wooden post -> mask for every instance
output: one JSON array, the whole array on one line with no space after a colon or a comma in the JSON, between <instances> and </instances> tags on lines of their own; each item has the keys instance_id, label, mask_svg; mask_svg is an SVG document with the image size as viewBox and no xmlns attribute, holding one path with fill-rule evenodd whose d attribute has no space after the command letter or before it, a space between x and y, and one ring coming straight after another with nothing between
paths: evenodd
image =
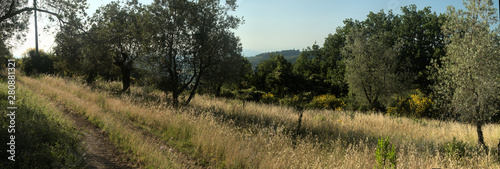
<instances>
[{"instance_id":1,"label":"wooden post","mask_svg":"<svg viewBox=\"0 0 500 169\"><path fill-rule=\"evenodd\" d=\"M293 139L292 142L295 146L297 142L297 136L299 136L300 132L300 131L302 120L304 108L302 106L298 105L297 107L296 105L296 110L298 111L299 115L297 126L295 133L293 135Z\"/></svg>"}]
</instances>

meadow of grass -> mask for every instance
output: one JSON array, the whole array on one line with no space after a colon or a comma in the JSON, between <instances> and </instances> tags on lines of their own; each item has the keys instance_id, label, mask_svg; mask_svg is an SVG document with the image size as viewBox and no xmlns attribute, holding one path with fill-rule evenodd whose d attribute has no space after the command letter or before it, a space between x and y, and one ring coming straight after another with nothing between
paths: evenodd
<instances>
[{"instance_id":1,"label":"meadow of grass","mask_svg":"<svg viewBox=\"0 0 500 169\"><path fill-rule=\"evenodd\" d=\"M205 167L229 168L372 168L376 165L375 154L378 139L388 137L396 147L398 168L431 168L436 167L459 168L498 168L499 164L495 153L485 153L474 148L477 136L473 125L424 119L414 119L386 116L379 113L366 113L346 111L318 110L304 110L300 134L295 141L293 132L296 126L299 112L286 106L264 104L217 98L201 95L196 96L189 107L173 108L163 103L169 98L160 92L136 87L132 88L130 94L116 94L120 84L114 82L97 84L97 88L93 89L77 82L55 77L45 76L38 79L24 77L20 78L27 86L85 115L94 123L107 132L117 145L135 154L136 158L146 166L157 168L178 167L178 164L160 163L176 155L162 148L155 141L141 140L140 132L145 131L157 136L164 142L176 148L192 157ZM497 123L484 126L485 141L489 147L496 147L500 127ZM447 143L454 139L466 144L467 154L458 158L445 152Z\"/></svg>"},{"instance_id":2,"label":"meadow of grass","mask_svg":"<svg viewBox=\"0 0 500 169\"><path fill-rule=\"evenodd\" d=\"M14 105L9 104L7 100L7 82L0 82L0 95L1 98L0 103L4 113L0 121L0 141L3 146L1 155L2 163L0 163L0 168L83 168L85 164L82 154L85 153L80 144L81 134L76 130L72 121L66 118L60 110L52 103L43 98L43 96L26 89L26 87L20 84L16 84L17 91L15 95L17 99ZM15 120L15 133L8 133L8 129L11 122L10 116L7 116L8 112L7 107L17 106ZM5 143L9 143L11 134L15 135L15 162L6 159L11 155L5 150L10 147Z\"/></svg>"}]
</instances>

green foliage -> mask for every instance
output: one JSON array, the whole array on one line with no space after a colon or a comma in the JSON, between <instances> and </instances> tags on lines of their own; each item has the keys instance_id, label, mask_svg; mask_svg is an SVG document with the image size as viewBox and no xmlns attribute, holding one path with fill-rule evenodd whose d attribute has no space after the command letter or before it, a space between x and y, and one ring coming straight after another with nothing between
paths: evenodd
<instances>
[{"instance_id":1,"label":"green foliage","mask_svg":"<svg viewBox=\"0 0 500 169\"><path fill-rule=\"evenodd\" d=\"M302 53L298 50L281 50L283 51L268 52L262 53L252 57L247 57L247 58L251 65L252 69L255 69L259 63L265 60L269 60L271 54L282 54L286 60L290 62L290 63L294 63L297 59L298 58L300 53Z\"/></svg>"},{"instance_id":2,"label":"green foliage","mask_svg":"<svg viewBox=\"0 0 500 169\"><path fill-rule=\"evenodd\" d=\"M146 22L150 22L143 15L142 10L143 7L133 1L130 1L126 4L120 4L120 2L112 2L100 8L99 9L90 20L93 25L92 30L94 31L93 44L99 44L98 50L104 52L104 54L100 56L111 61L120 70L119 73L123 86L122 91L128 90L132 82L131 75L134 68L135 61L140 57L146 55L146 45L150 39L149 34L143 31L147 31Z\"/></svg>"},{"instance_id":3,"label":"green foliage","mask_svg":"<svg viewBox=\"0 0 500 169\"><path fill-rule=\"evenodd\" d=\"M398 64L401 69L408 69L411 77L414 78L409 79L415 87L420 89L425 93L429 93L430 88L429 87L432 82L428 79L432 72L428 71L427 67L431 65L431 58L438 59L444 56L444 44L443 40L444 35L441 28L446 19L445 15L442 14L438 15L434 12L431 11L431 7L425 7L421 10L417 10L417 5L409 5L401 8L402 15L400 15L395 28L394 31L398 39L402 40L402 48L399 57Z\"/></svg>"},{"instance_id":4,"label":"green foliage","mask_svg":"<svg viewBox=\"0 0 500 169\"><path fill-rule=\"evenodd\" d=\"M377 148L375 154L377 164L375 168L381 167L382 168L396 168L397 164L397 156L394 145L392 143L392 148L389 141L389 137L385 138L387 139L381 138L378 141Z\"/></svg>"},{"instance_id":5,"label":"green foliage","mask_svg":"<svg viewBox=\"0 0 500 169\"><path fill-rule=\"evenodd\" d=\"M343 99L346 104L345 110L358 111L364 111L369 110L366 106L362 106L364 105L358 100L354 97L352 93L349 94L349 95L343 98Z\"/></svg>"},{"instance_id":6,"label":"green foliage","mask_svg":"<svg viewBox=\"0 0 500 169\"><path fill-rule=\"evenodd\" d=\"M441 58L444 54L443 34L440 27L446 19L443 15L438 15L432 12L429 6L419 11L415 5L411 5L401 8L403 15L394 15L391 11L387 12L381 11L377 13L370 12L365 20L361 22L356 20L348 19L344 20L345 25L337 28L335 34L329 34L322 47L315 43L302 51L293 65L292 74L280 70L279 75L289 74L295 84L275 85L280 83L268 77L277 66L276 61L272 62L273 56L269 56L270 60L260 63L257 67L251 83L260 90L272 93L282 98L284 95L310 92L319 95L330 93L342 97L347 97L349 92L350 100L346 103L351 109L374 110L384 110L393 95L402 95L402 91L419 88L424 93L429 93L428 87L431 82L428 78L432 73L426 69L431 65L430 59L435 58Z\"/></svg>"},{"instance_id":7,"label":"green foliage","mask_svg":"<svg viewBox=\"0 0 500 169\"><path fill-rule=\"evenodd\" d=\"M349 92L353 93L355 97L361 101L371 109L374 110L383 110L383 105L389 96L400 91L406 86L401 80L403 76L397 72L396 68L398 49L397 45L393 47L386 43L389 39L389 32L382 30L378 30L380 35L374 35L369 33L368 29L365 28L361 29L355 29L349 35L346 42L346 46L343 52L349 58L345 60L346 64L346 80L349 85Z\"/></svg>"},{"instance_id":8,"label":"green foliage","mask_svg":"<svg viewBox=\"0 0 500 169\"><path fill-rule=\"evenodd\" d=\"M469 2L467 6L468 11L457 10L456 12L454 8L448 8L448 14L449 20L442 29L451 35L447 40L450 42L446 47L448 51L446 57L442 59L442 67L438 67L438 72L442 79L436 86L437 94L448 93L452 96L449 98L439 98L442 99L448 99L455 112L460 114L465 121L484 121L497 112L496 105L493 104L499 92L500 86L498 79L500 79L500 59L494 33L489 30L490 24L497 23L496 12L491 5L491 1L483 2ZM489 22L480 22L474 18L481 18ZM445 78L448 78L449 82L444 82ZM454 88L451 90L444 90L448 88Z\"/></svg>"},{"instance_id":9,"label":"green foliage","mask_svg":"<svg viewBox=\"0 0 500 169\"><path fill-rule=\"evenodd\" d=\"M277 54L272 54L270 60L266 60L261 62L257 67L256 72L252 78L252 82L254 86L258 89L263 91L270 92L274 94L278 97L283 97L291 92L290 88L294 88L294 86L297 82L292 73L292 66L289 62L284 59L283 55Z\"/></svg>"},{"instance_id":10,"label":"green foliage","mask_svg":"<svg viewBox=\"0 0 500 169\"><path fill-rule=\"evenodd\" d=\"M434 87L435 95L440 109L462 121L472 123L476 125L478 134L478 144L485 146L482 134L482 126L498 113L498 106L497 102L500 91L500 56L498 38L499 30L490 30L491 25L498 24L497 11L493 6L492 0L486 1L468 1L465 3L467 11L457 10L453 7L449 7L447 13L447 22L443 25L443 30L447 35L446 56L441 59L436 61L433 68L435 72L434 80L436 81Z\"/></svg>"},{"instance_id":11,"label":"green foliage","mask_svg":"<svg viewBox=\"0 0 500 169\"><path fill-rule=\"evenodd\" d=\"M276 103L278 100L279 99L274 96L276 95L272 95L274 94L268 92L268 93L263 94L260 101L264 103L268 103L268 104L272 103Z\"/></svg>"},{"instance_id":12,"label":"green foliage","mask_svg":"<svg viewBox=\"0 0 500 169\"><path fill-rule=\"evenodd\" d=\"M295 95L288 95L278 101L282 105L284 105L297 108L306 108L309 103L311 99L309 98L312 97L310 92L306 92L308 93L302 93Z\"/></svg>"},{"instance_id":13,"label":"green foliage","mask_svg":"<svg viewBox=\"0 0 500 169\"><path fill-rule=\"evenodd\" d=\"M208 69L203 77L200 87L199 91L206 91L207 93L214 94L216 97L221 96L223 88L230 89L249 88L248 82L250 77L251 77L252 71L251 65L247 59L238 53L234 53L226 57L222 58L219 63L215 65Z\"/></svg>"},{"instance_id":14,"label":"green foliage","mask_svg":"<svg viewBox=\"0 0 500 169\"><path fill-rule=\"evenodd\" d=\"M265 92L257 90L255 87L251 87L253 88L246 89L242 89L234 91L233 90L234 97L241 100L252 101L258 102L264 94L266 94Z\"/></svg>"},{"instance_id":15,"label":"green foliage","mask_svg":"<svg viewBox=\"0 0 500 169\"><path fill-rule=\"evenodd\" d=\"M10 55L1 55L0 53L0 70L7 67L8 61L9 59L13 59L14 58Z\"/></svg>"},{"instance_id":16,"label":"green foliage","mask_svg":"<svg viewBox=\"0 0 500 169\"><path fill-rule=\"evenodd\" d=\"M387 114L397 116L418 117L427 117L432 118L436 116L432 114L431 110L433 103L431 99L423 94L420 90L416 89L406 93L398 95L393 96L393 97L389 104L387 108Z\"/></svg>"},{"instance_id":17,"label":"green foliage","mask_svg":"<svg viewBox=\"0 0 500 169\"><path fill-rule=\"evenodd\" d=\"M2 68L7 67L7 61L8 59L12 59L13 57L9 50L9 48L5 43L3 38L0 38L0 69L4 69Z\"/></svg>"},{"instance_id":18,"label":"green foliage","mask_svg":"<svg viewBox=\"0 0 500 169\"><path fill-rule=\"evenodd\" d=\"M444 151L446 154L448 156L455 160L459 160L458 161L463 158L466 154L466 145L463 141L459 141L454 137L452 141L450 142L445 143L443 149L444 147Z\"/></svg>"},{"instance_id":19,"label":"green foliage","mask_svg":"<svg viewBox=\"0 0 500 169\"><path fill-rule=\"evenodd\" d=\"M346 105L344 101L340 99L335 97L335 95L331 94L325 94L323 95L315 96L312 100L308 105L308 107L312 108L316 108L329 109L341 110L345 109Z\"/></svg>"},{"instance_id":20,"label":"green foliage","mask_svg":"<svg viewBox=\"0 0 500 169\"><path fill-rule=\"evenodd\" d=\"M153 77L162 91L172 94L172 105L177 106L181 103L185 105L190 102L203 79L208 74L207 71L212 71L227 58L234 57L240 57L242 49L238 39L231 30L236 28L242 23L241 19L229 14L230 12L235 10L237 6L233 1L227 1L225 4L215 1L165 0L167 1L156 1L151 4L144 7L143 19L145 28L143 32L147 38L141 45L145 47L146 57L142 60L146 63L149 63L145 67ZM184 93L190 93L186 100L180 100L180 96Z\"/></svg>"},{"instance_id":21,"label":"green foliage","mask_svg":"<svg viewBox=\"0 0 500 169\"><path fill-rule=\"evenodd\" d=\"M347 87L344 80L345 67L341 59L340 53L327 53L330 52L337 52L337 50L331 51L326 51L331 45L342 49L345 39L346 38L340 38L332 40L328 37L325 41L325 46L321 48L318 44L313 44L312 47L308 47L302 51L293 66L293 72L304 81L305 85L301 89L307 89L307 92L312 92L320 94L328 93L332 93L339 96L344 96L347 92ZM340 37L335 34L334 38Z\"/></svg>"},{"instance_id":22,"label":"green foliage","mask_svg":"<svg viewBox=\"0 0 500 169\"><path fill-rule=\"evenodd\" d=\"M123 2L113 2L100 8L90 20L92 26L85 32L76 27L64 26L56 39L57 46L55 51L61 61L55 64L56 69L65 70L61 74L74 75L85 75L90 83L100 76L106 79L122 79L124 84L133 80L128 77L136 78L139 85L153 86L171 94L174 105L179 102L179 95L190 94L185 104L191 100L194 92L214 94L216 96L234 97L257 101L262 99L263 94L273 94L275 99L265 99L264 102L278 102L288 104L297 93L310 93L318 96L329 94L344 98L345 108L356 110L385 110L387 103L391 96L407 89L421 89L423 93L429 93L427 86L429 82L426 77L431 73L425 69L430 63L430 58L440 58L443 54L443 35L439 29L446 17L431 12L430 7L419 10L413 5L401 8L403 15L395 15L391 12L369 13L364 21L349 19L344 20L345 25L337 28L334 34L328 35L322 45L314 44L302 51L296 50L287 50L262 54L246 59L240 55L241 45L230 29L235 29L242 23L240 19L227 13L236 8L235 4L212 1L180 1L169 0L155 2L149 5L141 5L135 1ZM71 18L71 24L83 26L82 18ZM321 108L329 107L316 102L314 107ZM251 67L256 67L253 74ZM257 65L256 60L263 61Z\"/></svg>"},{"instance_id":23,"label":"green foliage","mask_svg":"<svg viewBox=\"0 0 500 169\"><path fill-rule=\"evenodd\" d=\"M24 58L23 59L23 64L21 68L24 72L24 73L28 75L47 74L51 74L55 73L54 65L54 61L56 58L52 55L48 53L42 52L44 51L39 51L39 54L37 55L35 50L36 49L32 48L27 51L27 52Z\"/></svg>"},{"instance_id":24,"label":"green foliage","mask_svg":"<svg viewBox=\"0 0 500 169\"><path fill-rule=\"evenodd\" d=\"M222 88L220 92L219 97L230 98L235 98L235 96L233 92L234 91L226 88Z\"/></svg>"},{"instance_id":25,"label":"green foliage","mask_svg":"<svg viewBox=\"0 0 500 169\"><path fill-rule=\"evenodd\" d=\"M336 56L328 57L325 55L324 48L320 48L316 43L312 47L308 47L302 51L293 66L293 73L295 74L303 80L305 84L302 88L306 88L308 92L321 93L330 93L335 92L335 94L342 95L339 85L332 83L336 80L329 79L337 68L337 61Z\"/></svg>"}]
</instances>

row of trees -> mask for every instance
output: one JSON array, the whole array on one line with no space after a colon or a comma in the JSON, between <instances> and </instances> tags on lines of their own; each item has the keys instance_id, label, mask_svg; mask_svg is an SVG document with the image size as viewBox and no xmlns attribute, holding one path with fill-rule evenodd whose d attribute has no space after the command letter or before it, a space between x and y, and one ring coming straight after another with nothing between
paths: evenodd
<instances>
[{"instance_id":1,"label":"row of trees","mask_svg":"<svg viewBox=\"0 0 500 169\"><path fill-rule=\"evenodd\" d=\"M364 21L348 19L344 21L345 25L336 29L336 33L328 35L322 47L316 44L303 50L294 64L288 63L280 56L274 56L269 60L261 62L257 67L253 76L250 81L257 89L272 93L279 96L292 95L304 92L311 92L315 95L328 94L333 94L339 97L353 97L361 103L367 109L384 110L391 97L408 90L419 89L430 95L432 82L429 78L432 72L428 69L432 61L444 57L445 37L441 29L447 17L443 14L438 15L428 7L418 11L415 5L401 7L403 15L394 15L390 10L387 14L383 11L376 13L371 12Z\"/></svg>"},{"instance_id":2,"label":"row of trees","mask_svg":"<svg viewBox=\"0 0 500 169\"><path fill-rule=\"evenodd\" d=\"M135 1L130 1L124 4L117 2L112 2L98 9L94 15L86 20L87 24L80 18L73 18L70 24L65 25L57 35L55 53L62 61L60 66L68 74L85 75L88 83L92 83L98 75L110 79L119 77L123 84L123 91L127 91L130 87L132 74L142 80L143 84L152 85L172 95L172 102L175 107L181 103L186 104L193 98L197 89L202 85L209 85L214 90L220 90L222 84L236 79L231 77L236 76L246 64L241 54L242 49L239 39L230 31L242 23L241 19L227 13L237 7L235 1L228 1L224 4L220 4L218 0L195 1L179 0L162 1L158 0L149 5L143 5ZM179 100L184 92L188 91L188 97L184 100ZM87 26L88 30L79 31L79 28Z\"/></svg>"},{"instance_id":3,"label":"row of trees","mask_svg":"<svg viewBox=\"0 0 500 169\"><path fill-rule=\"evenodd\" d=\"M88 84L92 83L98 76L107 79L120 79L123 84L123 91L127 91L131 83L131 77L137 77L142 84L154 86L172 95L172 103L176 106L181 103L186 104L193 98L197 90L202 85L204 90L220 91L223 84L238 83L240 74L248 73L251 68L246 60L241 56L241 45L238 38L230 31L235 29L242 23L242 19L227 13L236 9L236 0L228 0L224 4L217 0L192 1L188 0L157 0L149 5L143 5L134 0L124 2L112 2L98 9L92 17L85 14L86 0L57 0L43 1L36 6L20 0L8 0L0 2L0 36L2 40L0 44L0 51L5 58L10 58L9 46L5 45L7 40L12 39L22 40L25 35L29 16L35 11L46 13L50 19L59 23L60 32L56 36L56 46L53 54L41 52L37 54L33 51L28 51L22 62L23 68L27 74L44 73L52 73L69 76L84 76ZM178 100L185 92L189 96L184 100Z\"/></svg>"},{"instance_id":4,"label":"row of trees","mask_svg":"<svg viewBox=\"0 0 500 169\"><path fill-rule=\"evenodd\" d=\"M344 20L345 26L337 28L336 33L327 37L322 47L315 44L302 52L293 66L280 56L274 56L268 61L261 62L251 80L258 89L281 96L306 92L312 92L316 95L327 93L349 98L364 105L365 109L384 111L394 99L413 92L411 99L433 107L426 110L434 113L424 113L429 117L451 118L476 125L479 144L485 147L481 126L498 116L500 101L500 33L498 28L490 29L498 23L498 14L491 0L471 0L465 2L466 10L457 10L453 7L449 7L447 13L438 15L428 7L418 11L415 5L401 7L403 15L395 15L391 12L370 13L364 21ZM433 101L421 97L422 93Z\"/></svg>"}]
</instances>

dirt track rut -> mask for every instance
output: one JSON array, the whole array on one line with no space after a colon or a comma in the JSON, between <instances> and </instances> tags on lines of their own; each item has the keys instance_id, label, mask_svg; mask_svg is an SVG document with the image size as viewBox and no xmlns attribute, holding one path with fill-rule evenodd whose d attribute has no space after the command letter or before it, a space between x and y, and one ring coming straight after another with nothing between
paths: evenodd
<instances>
[{"instance_id":1,"label":"dirt track rut","mask_svg":"<svg viewBox=\"0 0 500 169\"><path fill-rule=\"evenodd\" d=\"M90 169L120 169L135 168L125 159L128 159L126 155L125 155L116 148L109 139L106 134L85 119L81 116L62 106L59 106L74 123L77 129L84 134L82 141L82 145L85 150L85 154L84 154L87 165L85 168Z\"/></svg>"}]
</instances>

